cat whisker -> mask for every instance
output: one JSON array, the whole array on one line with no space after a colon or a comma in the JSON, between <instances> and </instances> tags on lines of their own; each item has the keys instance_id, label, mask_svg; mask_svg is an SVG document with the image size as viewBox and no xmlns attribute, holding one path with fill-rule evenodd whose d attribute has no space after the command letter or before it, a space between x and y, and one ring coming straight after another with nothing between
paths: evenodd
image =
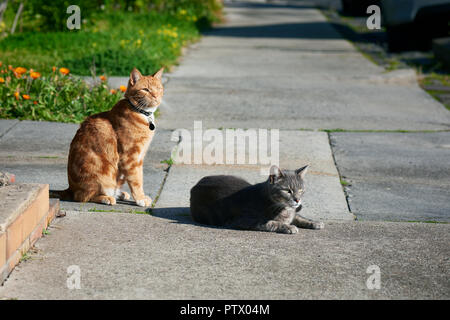
<instances>
[{"instance_id":1,"label":"cat whisker","mask_svg":"<svg viewBox=\"0 0 450 320\"><path fill-rule=\"evenodd\" d=\"M141 101L140 100L138 107L140 108L144 108L147 106Z\"/></svg>"},{"instance_id":2,"label":"cat whisker","mask_svg":"<svg viewBox=\"0 0 450 320\"><path fill-rule=\"evenodd\" d=\"M149 107L148 106L149 103L146 101L145 97L143 100L142 98L139 102L139 106L143 108Z\"/></svg>"}]
</instances>

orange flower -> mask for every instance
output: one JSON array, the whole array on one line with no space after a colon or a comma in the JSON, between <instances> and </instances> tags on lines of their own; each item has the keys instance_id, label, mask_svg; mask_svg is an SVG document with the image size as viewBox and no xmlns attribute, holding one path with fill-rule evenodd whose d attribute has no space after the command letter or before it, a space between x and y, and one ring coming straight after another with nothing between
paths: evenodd
<instances>
[{"instance_id":1,"label":"orange flower","mask_svg":"<svg viewBox=\"0 0 450 320\"><path fill-rule=\"evenodd\" d=\"M23 74L27 72L27 69L26 69L22 67L18 67L14 69L14 72L21 76Z\"/></svg>"},{"instance_id":2,"label":"orange flower","mask_svg":"<svg viewBox=\"0 0 450 320\"><path fill-rule=\"evenodd\" d=\"M106 76L102 75L99 77L101 81L106 81L107 80Z\"/></svg>"},{"instance_id":3,"label":"orange flower","mask_svg":"<svg viewBox=\"0 0 450 320\"><path fill-rule=\"evenodd\" d=\"M40 77L42 75L38 72L31 72L30 76L32 79L36 79Z\"/></svg>"},{"instance_id":4,"label":"orange flower","mask_svg":"<svg viewBox=\"0 0 450 320\"><path fill-rule=\"evenodd\" d=\"M5 81L3 77L0 77L0 83L4 83Z\"/></svg>"},{"instance_id":5,"label":"orange flower","mask_svg":"<svg viewBox=\"0 0 450 320\"><path fill-rule=\"evenodd\" d=\"M17 101L18 99L19 101L20 95L18 91L17 90L14 94L14 95Z\"/></svg>"},{"instance_id":6,"label":"orange flower","mask_svg":"<svg viewBox=\"0 0 450 320\"><path fill-rule=\"evenodd\" d=\"M115 94L118 92L114 89L111 89L110 92L111 94Z\"/></svg>"},{"instance_id":7,"label":"orange flower","mask_svg":"<svg viewBox=\"0 0 450 320\"><path fill-rule=\"evenodd\" d=\"M2 65L2 61L0 61L0 68Z\"/></svg>"},{"instance_id":8,"label":"orange flower","mask_svg":"<svg viewBox=\"0 0 450 320\"><path fill-rule=\"evenodd\" d=\"M23 99L28 100L30 99L30 96L25 94L22 95Z\"/></svg>"},{"instance_id":9,"label":"orange flower","mask_svg":"<svg viewBox=\"0 0 450 320\"><path fill-rule=\"evenodd\" d=\"M38 101L33 101L33 104L36 105L38 104Z\"/></svg>"},{"instance_id":10,"label":"orange flower","mask_svg":"<svg viewBox=\"0 0 450 320\"><path fill-rule=\"evenodd\" d=\"M52 68L53 72L55 72L57 68L58 67L54 66Z\"/></svg>"},{"instance_id":11,"label":"orange flower","mask_svg":"<svg viewBox=\"0 0 450 320\"><path fill-rule=\"evenodd\" d=\"M66 75L70 72L70 70L66 68L60 68L59 70L61 74Z\"/></svg>"},{"instance_id":12,"label":"orange flower","mask_svg":"<svg viewBox=\"0 0 450 320\"><path fill-rule=\"evenodd\" d=\"M12 65L8 65L8 69L10 70L14 70L13 69Z\"/></svg>"},{"instance_id":13,"label":"orange flower","mask_svg":"<svg viewBox=\"0 0 450 320\"><path fill-rule=\"evenodd\" d=\"M125 87L127 86L121 85L119 88L119 89L121 92L125 92L127 88Z\"/></svg>"}]
</instances>

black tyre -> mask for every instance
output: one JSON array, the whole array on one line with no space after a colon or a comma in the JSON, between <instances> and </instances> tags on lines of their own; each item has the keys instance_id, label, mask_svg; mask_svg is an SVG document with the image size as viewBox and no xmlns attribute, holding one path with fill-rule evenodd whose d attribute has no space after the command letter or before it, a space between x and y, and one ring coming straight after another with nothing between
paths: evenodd
<instances>
[{"instance_id":1,"label":"black tyre","mask_svg":"<svg viewBox=\"0 0 450 320\"><path fill-rule=\"evenodd\" d=\"M351 16L366 16L367 14L367 8L371 5L376 4L374 5L379 5L380 0L341 0L342 6L342 12L344 15Z\"/></svg>"},{"instance_id":2,"label":"black tyre","mask_svg":"<svg viewBox=\"0 0 450 320\"><path fill-rule=\"evenodd\" d=\"M406 24L394 26L388 26L386 29L387 34L388 50L391 52L398 52L403 51L414 50L417 48L420 35L417 35L416 29L417 29L415 24L411 23L410 24Z\"/></svg>"},{"instance_id":3,"label":"black tyre","mask_svg":"<svg viewBox=\"0 0 450 320\"><path fill-rule=\"evenodd\" d=\"M390 52L395 52L413 50L418 50L425 51L431 49L432 39L438 37L442 37L448 35L448 24L447 20L441 19L429 19L416 21L413 23L405 24L397 26L390 26L386 27L387 35L388 48Z\"/></svg>"}]
</instances>

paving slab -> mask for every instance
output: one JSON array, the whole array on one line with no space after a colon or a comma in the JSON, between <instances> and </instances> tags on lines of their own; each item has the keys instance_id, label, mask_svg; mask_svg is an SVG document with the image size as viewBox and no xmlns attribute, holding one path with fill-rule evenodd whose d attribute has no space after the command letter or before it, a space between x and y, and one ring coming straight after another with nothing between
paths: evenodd
<instances>
[{"instance_id":1,"label":"paving slab","mask_svg":"<svg viewBox=\"0 0 450 320\"><path fill-rule=\"evenodd\" d=\"M409 75L405 82L405 75L396 73L392 77L386 76L385 70L369 61L338 33L319 11L307 6L285 6L281 4L247 3L228 4L226 12L227 23L205 34L201 42L193 46L182 59L182 63L170 76L170 80L166 87L165 102L162 109L167 111L161 118L160 125L166 129L191 128L195 120L202 120L205 127L217 128L221 127L236 128L322 129L427 130L444 130L450 128L450 114L445 107L423 91Z\"/></svg>"},{"instance_id":2,"label":"paving slab","mask_svg":"<svg viewBox=\"0 0 450 320\"><path fill-rule=\"evenodd\" d=\"M171 168L162 192L155 207L158 208L165 208L159 214L164 217L168 217L181 213L189 215L189 207L190 189L203 177L209 175L234 175L243 178L253 184L265 181L267 177L261 175L259 166L250 167L228 166L182 166L174 165ZM306 190L303 202L303 208L301 214L306 217L317 220L345 220L349 221L354 219L353 215L349 213L346 201L340 184L338 178L313 173L307 174L306 183Z\"/></svg>"},{"instance_id":3,"label":"paving slab","mask_svg":"<svg viewBox=\"0 0 450 320\"><path fill-rule=\"evenodd\" d=\"M319 132L299 131L295 130L289 131L282 130L280 133L280 139L279 143L280 153L279 158L281 167L292 169L299 168L304 164L310 164L309 172L312 173L337 177L339 176L334 162L331 148L329 144L329 139L327 133L323 132Z\"/></svg>"},{"instance_id":4,"label":"paving slab","mask_svg":"<svg viewBox=\"0 0 450 320\"><path fill-rule=\"evenodd\" d=\"M380 133L368 132L366 133L331 133L330 137L335 158L338 169L345 180L351 184L345 189L350 196L349 203L352 213L360 220L413 220L450 221L450 132L420 133Z\"/></svg>"},{"instance_id":5,"label":"paving slab","mask_svg":"<svg viewBox=\"0 0 450 320\"><path fill-rule=\"evenodd\" d=\"M18 155L22 156L45 157L67 157L70 144L79 126L78 124L70 124L54 122L38 121L21 121L0 138L0 154L4 157L13 157ZM4 120L1 120L1 124Z\"/></svg>"},{"instance_id":6,"label":"paving slab","mask_svg":"<svg viewBox=\"0 0 450 320\"><path fill-rule=\"evenodd\" d=\"M0 139L0 170L16 174L17 183L42 183L49 184L51 190L62 190L68 188L67 173L67 159L70 143L78 128L78 124L68 124L52 122L44 122L22 121ZM160 162L170 158L172 149L176 144L171 138L171 131L158 129L144 161L144 191L154 199L158 194L166 174L167 165ZM130 212L131 211L144 211L144 208L138 207L132 202L122 201L115 206L110 206L93 203L84 204L73 202L61 201L61 210L97 210ZM129 193L129 188L126 184L123 189Z\"/></svg>"},{"instance_id":7,"label":"paving slab","mask_svg":"<svg viewBox=\"0 0 450 320\"><path fill-rule=\"evenodd\" d=\"M50 234L37 242L35 251L27 261L21 262L0 290L0 297L20 299L311 299L450 299L449 255L450 225L441 224L369 222L328 222L323 230L304 230L294 235L210 228L194 224L183 214L176 219L166 219L145 215L92 212L68 212L66 217L57 219L49 229ZM377 265L380 269L381 286L379 290L369 290L365 284L371 274L366 273L368 266ZM68 266L78 266L80 271L80 289L67 289L67 279L74 274L67 271Z\"/></svg>"},{"instance_id":8,"label":"paving slab","mask_svg":"<svg viewBox=\"0 0 450 320\"><path fill-rule=\"evenodd\" d=\"M0 163L12 163L16 162L35 163L66 163L71 142L79 126L78 124L72 124L52 122L26 121L21 121L16 125L6 134L0 138ZM172 134L172 130L165 130L157 128L156 133L144 161L145 164L160 165L162 161L170 158L172 148L178 143L171 140ZM0 120L0 125L7 126L9 120Z\"/></svg>"},{"instance_id":9,"label":"paving slab","mask_svg":"<svg viewBox=\"0 0 450 320\"><path fill-rule=\"evenodd\" d=\"M0 162L0 170L15 173L17 183L44 183L50 185L50 190L63 190L68 188L67 175L67 166L66 162L40 163L19 162L11 163L4 163ZM146 209L135 205L134 201L118 201L118 205L112 206L95 203L82 203L65 201L61 201L60 206L61 210L77 210L86 211L93 210L116 211L123 212L138 211L142 212ZM147 163L144 167L144 192L153 199L157 197L163 181L166 175L165 166L161 165L156 166ZM124 185L124 190L130 193L128 185Z\"/></svg>"},{"instance_id":10,"label":"paving slab","mask_svg":"<svg viewBox=\"0 0 450 320\"><path fill-rule=\"evenodd\" d=\"M214 130L215 135L213 140L208 136L214 133L207 128L196 127L198 133L190 130L186 135L186 131L173 130L173 137L182 140L172 155L175 164L195 164L196 158L201 160L201 164L229 164L226 155L229 151L233 156L231 164L252 166L250 159L254 159L253 166L258 166L277 164L286 169L296 169L306 165L310 165L309 171L314 173L338 177L327 133L323 132L302 131L298 130L258 129L252 128L245 130L239 128ZM212 145L217 146L222 155L216 160L210 151ZM184 155L185 148L190 153L190 157ZM231 148L226 147L230 141L234 142ZM240 157L245 161L240 163ZM266 161L272 162L267 165Z\"/></svg>"},{"instance_id":11,"label":"paving slab","mask_svg":"<svg viewBox=\"0 0 450 320\"><path fill-rule=\"evenodd\" d=\"M59 158L63 159L67 159L71 142L75 134L79 127L79 124L38 121L21 121L0 138L0 161L6 161L10 162L14 160L26 159L29 161L55 161ZM145 163L154 164L160 164L161 161L169 159L171 150L177 143L170 140L172 131L157 128L154 138L145 159ZM0 124L5 127L10 123L9 120L0 120Z\"/></svg>"},{"instance_id":12,"label":"paving slab","mask_svg":"<svg viewBox=\"0 0 450 320\"><path fill-rule=\"evenodd\" d=\"M304 208L302 212L306 217L323 220L335 219L342 220L351 220L355 217L349 212L329 143L327 133L292 130L292 131L278 131L279 140L278 155L273 157L281 168L295 170L307 164L311 165L306 178L306 186L307 190L304 201ZM178 149L173 158L175 163L171 168L161 194L156 205L157 208L172 208L164 211L167 216L180 211L189 214L189 204L190 190L203 176L225 174L239 176L247 180L251 183L257 183L267 180L269 170L262 170L270 167L270 165L262 163L260 157L256 157L256 164L249 164L249 159L251 154L250 145L258 144L258 151L262 150L261 145L261 135L257 134L258 143L246 140L246 144L240 146L235 143L234 148L235 161L233 165L224 165L225 159L218 165L205 165L205 161L198 165L190 165L183 161L181 149L185 148L184 141L190 137L183 137ZM190 136L191 154L191 163L194 163L196 149L193 145L202 143L202 148L197 149L203 153L209 144L201 135L192 134ZM226 154L226 140L230 139L229 134L236 135L237 130L219 130L222 135L223 155ZM270 148L269 141L274 133L268 132L268 145L267 156L276 151ZM237 163L237 155L245 156L245 163ZM248 130L241 133L247 133L253 130Z\"/></svg>"},{"instance_id":13,"label":"paving slab","mask_svg":"<svg viewBox=\"0 0 450 320\"><path fill-rule=\"evenodd\" d=\"M0 138L6 133L15 125L20 121L16 120L8 120L4 119L0 121Z\"/></svg>"},{"instance_id":14,"label":"paving slab","mask_svg":"<svg viewBox=\"0 0 450 320\"><path fill-rule=\"evenodd\" d=\"M246 128L311 129L385 130L448 130L450 126L450 113L438 102L421 89L415 86L390 85L355 83L337 83L324 85L324 83L312 83L300 85L296 88L277 88L269 84L256 89L247 89L240 86L239 82L229 86L225 85L219 88L192 83L180 82L179 87L174 80L167 90L167 98L164 107L167 112L161 118L161 125L166 128L192 128L194 121L201 120L205 127ZM183 117L172 117L168 118L167 114L183 114ZM245 82L253 82L249 78ZM261 89L270 86L267 90Z\"/></svg>"}]
</instances>

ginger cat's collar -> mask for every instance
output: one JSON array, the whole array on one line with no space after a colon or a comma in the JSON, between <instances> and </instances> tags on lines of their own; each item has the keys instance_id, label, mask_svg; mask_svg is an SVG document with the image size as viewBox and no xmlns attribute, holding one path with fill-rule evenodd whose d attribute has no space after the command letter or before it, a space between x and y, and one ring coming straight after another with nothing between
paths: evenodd
<instances>
[{"instance_id":1,"label":"ginger cat's collar","mask_svg":"<svg viewBox=\"0 0 450 320\"><path fill-rule=\"evenodd\" d=\"M149 123L149 127L152 131L155 129L153 112L148 112L139 108L133 104L133 102L129 99L128 98L126 99L130 105L132 110L136 112L138 112L146 116Z\"/></svg>"}]
</instances>

